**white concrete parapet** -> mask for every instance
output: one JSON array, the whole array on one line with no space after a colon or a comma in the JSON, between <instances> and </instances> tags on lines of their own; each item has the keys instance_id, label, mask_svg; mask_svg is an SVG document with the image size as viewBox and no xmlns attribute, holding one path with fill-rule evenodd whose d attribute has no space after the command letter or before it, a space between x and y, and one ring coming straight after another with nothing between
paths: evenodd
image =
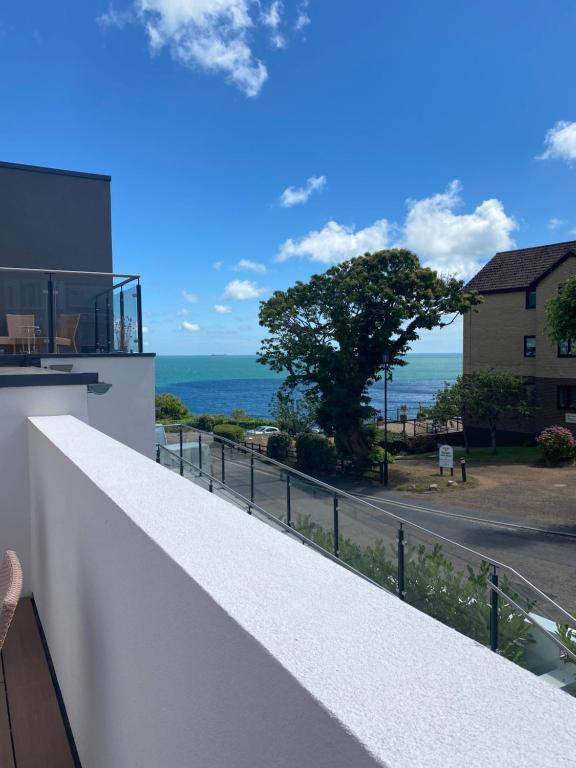
<instances>
[{"instance_id":1,"label":"white concrete parapet","mask_svg":"<svg viewBox=\"0 0 576 768\"><path fill-rule=\"evenodd\" d=\"M567 766L576 764L575 700L266 525L70 416L29 418L32 515L33 589L84 768L367 768L372 766L445 768Z\"/></svg>"}]
</instances>

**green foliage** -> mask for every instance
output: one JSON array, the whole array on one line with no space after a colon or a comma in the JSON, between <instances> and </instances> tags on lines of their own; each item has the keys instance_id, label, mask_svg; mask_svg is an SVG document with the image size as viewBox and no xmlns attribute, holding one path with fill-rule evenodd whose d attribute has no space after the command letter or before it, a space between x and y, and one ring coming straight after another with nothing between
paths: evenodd
<instances>
[{"instance_id":1,"label":"green foliage","mask_svg":"<svg viewBox=\"0 0 576 768\"><path fill-rule=\"evenodd\" d=\"M560 640L566 648L576 655L576 630L567 624L562 624L558 623L556 626L556 631ZM574 663L570 656L565 655L564 661Z\"/></svg>"},{"instance_id":2,"label":"green foliage","mask_svg":"<svg viewBox=\"0 0 576 768\"><path fill-rule=\"evenodd\" d=\"M486 425L490 431L492 452L496 454L496 442L497 430L503 416L517 417L531 415L534 410L528 399L521 377L511 373L488 370L480 370L458 377L453 385L445 387L436 398L436 403L428 412L443 418L454 418L457 414L462 417L465 424L472 423Z\"/></svg>"},{"instance_id":3,"label":"green foliage","mask_svg":"<svg viewBox=\"0 0 576 768\"><path fill-rule=\"evenodd\" d=\"M245 414L242 418L234 419L231 415L223 414L203 414L199 415L191 415L186 418L186 424L195 428L207 431L212 431L215 425L226 423L229 424L235 424L246 429L252 429L259 426L270 425L275 426L274 422L269 419L253 417ZM232 412L237 414L240 410L244 413L241 408Z\"/></svg>"},{"instance_id":4,"label":"green foliage","mask_svg":"<svg viewBox=\"0 0 576 768\"><path fill-rule=\"evenodd\" d=\"M420 454L429 453L437 450L437 440L433 435L423 434L408 439L407 446L407 452L410 454Z\"/></svg>"},{"instance_id":5,"label":"green foliage","mask_svg":"<svg viewBox=\"0 0 576 768\"><path fill-rule=\"evenodd\" d=\"M180 421L189 417L189 412L187 408L180 399L169 393L157 394L155 398L155 416L157 422L170 421Z\"/></svg>"},{"instance_id":6,"label":"green foliage","mask_svg":"<svg viewBox=\"0 0 576 768\"><path fill-rule=\"evenodd\" d=\"M457 570L438 544L430 549L423 544L407 548L405 554L405 581L406 601L434 618L485 645L490 645L490 609L488 597L489 564L483 561L477 572L469 566L464 570ZM390 591L397 593L397 556L396 545L391 546L388 551L381 539L368 547L362 547L340 534L339 542L340 558L353 567ZM519 664L523 664L527 645L531 642L530 627L521 614L517 613L503 600L499 600L499 654ZM308 515L297 519L294 528L328 552L334 552L334 534L311 521ZM500 587L511 599L518 600L518 595L512 591L509 581L504 575L500 581ZM532 610L535 603L531 603L525 609Z\"/></svg>"},{"instance_id":7,"label":"green foliage","mask_svg":"<svg viewBox=\"0 0 576 768\"><path fill-rule=\"evenodd\" d=\"M268 436L266 451L266 455L270 458L272 458L278 461L283 461L287 458L289 449L291 444L291 436L285 433L276 433Z\"/></svg>"},{"instance_id":8,"label":"green foliage","mask_svg":"<svg viewBox=\"0 0 576 768\"><path fill-rule=\"evenodd\" d=\"M286 291L276 291L269 300L261 303L259 321L270 333L262 342L258 361L277 371L287 371L286 388L302 386L320 398L317 421L325 431L336 436L339 449L344 455L368 455L370 449L362 429L363 421L374 413L369 403L368 387L381 377L384 351L388 354L390 366L405 365L403 357L422 330L428 330L448 324L447 316L466 312L482 300L476 295L463 294L463 281L441 277L433 270L422 267L416 255L402 248L360 256L331 268L324 273L312 276L307 283L298 282Z\"/></svg>"},{"instance_id":9,"label":"green foliage","mask_svg":"<svg viewBox=\"0 0 576 768\"><path fill-rule=\"evenodd\" d=\"M576 340L576 276L571 276L566 279L560 287L557 295L548 301L546 307L546 320L548 333L550 338L553 343L559 344L566 341Z\"/></svg>"},{"instance_id":10,"label":"green foliage","mask_svg":"<svg viewBox=\"0 0 576 768\"><path fill-rule=\"evenodd\" d=\"M297 467L303 472L313 475L324 475L333 473L336 467L336 451L325 436L311 433L304 433L297 436L296 442L297 462Z\"/></svg>"},{"instance_id":11,"label":"green foliage","mask_svg":"<svg viewBox=\"0 0 576 768\"><path fill-rule=\"evenodd\" d=\"M552 426L543 430L537 438L536 442L548 464L554 464L574 460L576 449L576 441L571 431L565 427L559 426Z\"/></svg>"},{"instance_id":12,"label":"green foliage","mask_svg":"<svg viewBox=\"0 0 576 768\"><path fill-rule=\"evenodd\" d=\"M308 431L316 423L319 403L318 396L309 391L298 392L293 389L280 389L273 398L270 405L270 410L279 428L293 435Z\"/></svg>"},{"instance_id":13,"label":"green foliage","mask_svg":"<svg viewBox=\"0 0 576 768\"><path fill-rule=\"evenodd\" d=\"M236 442L243 442L245 438L245 432L243 428L237 425L231 424L218 424L213 427L214 435L220 436Z\"/></svg>"}]
</instances>

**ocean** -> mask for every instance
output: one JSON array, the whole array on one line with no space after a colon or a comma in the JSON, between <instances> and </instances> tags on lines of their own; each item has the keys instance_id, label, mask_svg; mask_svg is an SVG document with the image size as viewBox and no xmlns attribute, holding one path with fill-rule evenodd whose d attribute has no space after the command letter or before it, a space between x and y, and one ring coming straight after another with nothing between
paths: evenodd
<instances>
[{"instance_id":1,"label":"ocean","mask_svg":"<svg viewBox=\"0 0 576 768\"><path fill-rule=\"evenodd\" d=\"M265 418L270 416L269 407L270 401L282 382L283 376L257 363L256 356L212 355L208 356L156 356L156 388L158 393L168 392L180 398L192 413L229 413L234 409L241 408L251 415ZM462 371L462 355L458 353L446 354L411 354L406 357L408 365L393 370L393 379L388 388L388 413L393 418L401 404L408 404L410 417L415 415L420 404L431 404L435 393L447 382L453 382ZM382 382L378 382L370 391L372 405L382 411L384 398Z\"/></svg>"}]
</instances>

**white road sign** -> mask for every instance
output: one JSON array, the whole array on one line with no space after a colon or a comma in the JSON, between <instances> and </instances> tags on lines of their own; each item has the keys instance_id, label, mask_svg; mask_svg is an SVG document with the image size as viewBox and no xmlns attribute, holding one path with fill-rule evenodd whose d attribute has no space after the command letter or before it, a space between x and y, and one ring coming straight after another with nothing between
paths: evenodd
<instances>
[{"instance_id":1,"label":"white road sign","mask_svg":"<svg viewBox=\"0 0 576 768\"><path fill-rule=\"evenodd\" d=\"M453 458L453 450L452 446L448 445L440 445L439 448L439 467L452 469L454 465Z\"/></svg>"}]
</instances>

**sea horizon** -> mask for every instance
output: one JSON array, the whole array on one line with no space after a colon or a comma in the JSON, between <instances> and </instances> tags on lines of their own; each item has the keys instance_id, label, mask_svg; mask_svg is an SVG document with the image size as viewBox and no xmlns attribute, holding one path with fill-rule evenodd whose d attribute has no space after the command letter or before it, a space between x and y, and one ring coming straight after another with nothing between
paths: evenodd
<instances>
[{"instance_id":1,"label":"sea horizon","mask_svg":"<svg viewBox=\"0 0 576 768\"><path fill-rule=\"evenodd\" d=\"M284 373L279 373L257 362L257 355L216 353L208 355L156 355L156 389L158 393L168 392L180 398L192 413L217 413L230 414L232 410L241 408L251 415L266 418L270 416L270 403L285 377ZM405 356L406 365L395 367L388 389L389 412L392 416L403 403L408 406L410 416L414 416L421 405L428 405L433 401L435 393L447 383L452 383L462 370L462 352L440 353L410 353ZM381 381L370 388L371 404L380 411L383 407L383 387Z\"/></svg>"}]
</instances>

